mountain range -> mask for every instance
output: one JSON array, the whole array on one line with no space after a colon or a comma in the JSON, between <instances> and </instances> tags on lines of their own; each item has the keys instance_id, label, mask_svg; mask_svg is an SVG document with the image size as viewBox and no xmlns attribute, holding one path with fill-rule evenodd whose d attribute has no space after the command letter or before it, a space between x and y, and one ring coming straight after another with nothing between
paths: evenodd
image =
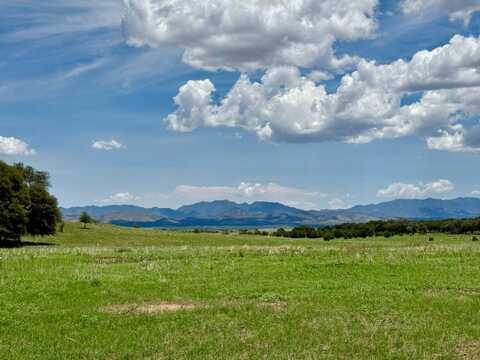
<instances>
[{"instance_id":1,"label":"mountain range","mask_svg":"<svg viewBox=\"0 0 480 360\"><path fill-rule=\"evenodd\" d=\"M451 200L427 199L416 199L396 200L376 204L356 206L346 210L303 210L277 203L269 202L255 202L251 204L244 203L240 204L226 200L209 202L201 202L176 209L162 208L146 208L130 205L94 206L61 208L64 219L69 220L77 220L82 212L86 212L98 221L123 226L134 226L156 228L230 227L271 227L308 225L313 226L332 225L350 222L358 223L372 220L395 219L400 218L426 220L433 219L470 218L480 216L480 198L459 198Z\"/></svg>"}]
</instances>

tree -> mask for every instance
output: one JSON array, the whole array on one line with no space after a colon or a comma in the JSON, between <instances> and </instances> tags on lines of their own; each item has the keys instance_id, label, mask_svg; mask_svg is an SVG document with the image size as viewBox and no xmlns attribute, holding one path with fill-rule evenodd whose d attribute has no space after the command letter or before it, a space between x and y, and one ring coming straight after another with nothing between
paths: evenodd
<instances>
[{"instance_id":1,"label":"tree","mask_svg":"<svg viewBox=\"0 0 480 360\"><path fill-rule=\"evenodd\" d=\"M57 199L49 194L41 185L33 185L30 189L30 204L28 217L29 219L27 226L27 232L32 235L37 236L37 235L41 236L52 235L56 233L57 222L61 222L61 216L58 207Z\"/></svg>"},{"instance_id":2,"label":"tree","mask_svg":"<svg viewBox=\"0 0 480 360\"><path fill-rule=\"evenodd\" d=\"M24 182L27 187L29 192L30 202L27 207L28 215L27 231L30 235L37 236L42 236L53 235L56 231L57 223L61 221L61 215L58 207L58 203L56 198L49 194L48 189L50 186L50 175L46 172L38 171L31 167L18 163L13 166L22 173Z\"/></svg>"},{"instance_id":3,"label":"tree","mask_svg":"<svg viewBox=\"0 0 480 360\"><path fill-rule=\"evenodd\" d=\"M87 224L89 224L93 222L93 220L87 212L82 212L80 216L79 221L84 225L83 228L85 229L87 228Z\"/></svg>"},{"instance_id":4,"label":"tree","mask_svg":"<svg viewBox=\"0 0 480 360\"><path fill-rule=\"evenodd\" d=\"M23 173L24 181L29 188L35 185L38 185L45 189L50 188L50 176L47 172L35 170L32 166L26 166L22 163L18 163L13 166Z\"/></svg>"},{"instance_id":5,"label":"tree","mask_svg":"<svg viewBox=\"0 0 480 360\"><path fill-rule=\"evenodd\" d=\"M29 196L28 189L23 180L23 176L22 172L14 167L8 165L4 162L0 160L0 241L7 240L20 240L21 236L25 234L28 221L28 212L27 208L29 204Z\"/></svg>"},{"instance_id":6,"label":"tree","mask_svg":"<svg viewBox=\"0 0 480 360\"><path fill-rule=\"evenodd\" d=\"M56 230L56 225L60 218L60 213L58 206L57 199L48 193L49 184L49 173L37 171L31 167L18 164L11 166L0 160L0 241L7 240L20 240L21 236L27 233L34 235L54 235Z\"/></svg>"}]
</instances>

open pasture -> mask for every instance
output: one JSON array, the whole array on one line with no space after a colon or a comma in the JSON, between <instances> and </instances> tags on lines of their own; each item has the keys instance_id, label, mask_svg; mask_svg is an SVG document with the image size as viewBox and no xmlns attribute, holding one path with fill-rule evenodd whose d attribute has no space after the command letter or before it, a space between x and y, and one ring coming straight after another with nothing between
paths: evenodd
<instances>
[{"instance_id":1,"label":"open pasture","mask_svg":"<svg viewBox=\"0 0 480 360\"><path fill-rule=\"evenodd\" d=\"M480 243L467 236L437 235L429 242L430 235L351 240L292 240L280 238L117 228L104 225L91 225L88 230L82 230L80 224L68 223L63 234L36 240L31 238L29 246L0 249L0 358L8 359L282 359L480 359ZM45 245L34 246L37 241Z\"/></svg>"}]
</instances>

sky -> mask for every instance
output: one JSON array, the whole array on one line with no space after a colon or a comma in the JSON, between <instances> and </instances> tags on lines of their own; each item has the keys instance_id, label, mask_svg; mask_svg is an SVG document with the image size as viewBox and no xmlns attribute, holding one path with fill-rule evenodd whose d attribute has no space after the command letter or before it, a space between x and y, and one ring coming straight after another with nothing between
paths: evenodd
<instances>
[{"instance_id":1,"label":"sky","mask_svg":"<svg viewBox=\"0 0 480 360\"><path fill-rule=\"evenodd\" d=\"M480 0L243 0L48 0L0 0L0 159L9 163L22 162L51 173L52 189L62 206L129 204L174 208L199 201L227 199L238 202L275 201L306 209L341 208L402 198L452 198L464 196L480 197Z\"/></svg>"}]
</instances>

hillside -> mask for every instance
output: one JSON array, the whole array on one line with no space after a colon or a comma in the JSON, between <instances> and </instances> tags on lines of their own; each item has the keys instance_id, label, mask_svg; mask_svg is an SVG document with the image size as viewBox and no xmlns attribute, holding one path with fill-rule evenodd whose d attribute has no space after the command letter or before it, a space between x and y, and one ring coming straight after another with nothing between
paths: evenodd
<instances>
[{"instance_id":1,"label":"hillside","mask_svg":"<svg viewBox=\"0 0 480 360\"><path fill-rule=\"evenodd\" d=\"M125 226L156 227L172 228L181 227L269 227L305 225L317 226L324 225L332 225L350 222L356 223L379 219L393 219L397 218L418 219L434 219L467 218L480 216L480 199L472 198L459 198L451 200L428 199L420 200L397 200L375 204L358 206L345 210L330 210L308 211L294 208L278 203L264 202L244 203L240 204L226 200L209 202L203 202L181 207L177 210L165 208L145 208L128 205L120 205L100 207L95 206L68 208L62 208L63 217L67 220L76 220L84 210L100 222Z\"/></svg>"},{"instance_id":2,"label":"hillside","mask_svg":"<svg viewBox=\"0 0 480 360\"><path fill-rule=\"evenodd\" d=\"M382 203L363 206L357 206L346 211L353 214L361 214L365 216L384 218L398 218L421 219L437 219L460 218L468 218L475 217L480 215L480 199L474 198L459 198L451 200L443 200L428 198L430 199L419 200L415 199L409 200L396 200Z\"/></svg>"}]
</instances>

